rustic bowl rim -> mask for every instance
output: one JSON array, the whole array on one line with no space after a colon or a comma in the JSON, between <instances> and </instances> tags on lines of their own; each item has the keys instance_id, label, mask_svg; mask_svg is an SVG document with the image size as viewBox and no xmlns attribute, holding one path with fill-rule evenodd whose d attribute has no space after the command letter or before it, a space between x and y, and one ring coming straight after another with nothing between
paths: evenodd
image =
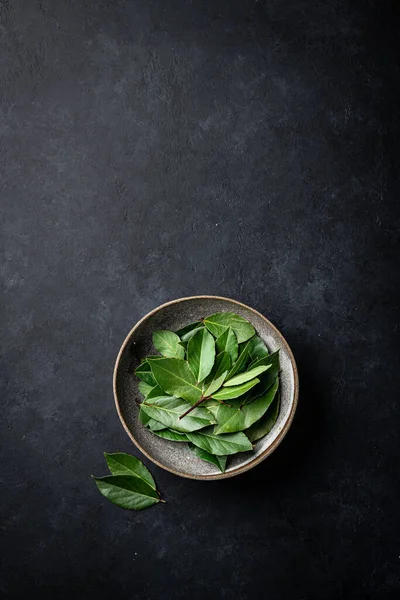
<instances>
[{"instance_id":1,"label":"rustic bowl rim","mask_svg":"<svg viewBox=\"0 0 400 600\"><path fill-rule=\"evenodd\" d=\"M210 295L197 295L195 296L183 297L163 303L146 314L136 323L125 338L119 351L116 360L113 375L113 392L117 413L124 428L130 438L135 445L148 459L159 467L181 477L198 480L216 480L223 479L235 476L252 469L270 455L279 445L285 436L291 425L295 414L298 402L299 390L298 372L295 360L293 354L287 341L278 329L263 315L258 311L239 301L226 297ZM136 329L146 320L157 312L169 306L191 300L203 300L205 299L220 300L229 302L242 307L252 312L262 319L273 329L280 339L290 359L293 370L294 380L294 385L292 406L289 414L278 436L262 453L246 464L238 467L231 471L223 473L208 475L195 475L181 472L166 466L150 455L138 442L133 435L126 423L123 417L120 406L116 387L117 375L121 358L126 346L129 342Z\"/></svg>"}]
</instances>

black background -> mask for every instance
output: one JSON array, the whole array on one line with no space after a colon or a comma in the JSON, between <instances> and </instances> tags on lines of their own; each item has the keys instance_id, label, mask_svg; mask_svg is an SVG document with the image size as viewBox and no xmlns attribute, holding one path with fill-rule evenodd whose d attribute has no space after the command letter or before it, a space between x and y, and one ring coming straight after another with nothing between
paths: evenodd
<instances>
[{"instance_id":1,"label":"black background","mask_svg":"<svg viewBox=\"0 0 400 600\"><path fill-rule=\"evenodd\" d=\"M100 0L0 0L1 105L0 109L2 238L1 276L4 287L1 336L2 466L2 597L7 597L156 599L315 599L400 597L400 574L398 467L398 253L397 186L399 114L397 48L398 13L391 2L356 1ZM193 294L218 294L244 301L269 317L288 338L299 366L301 392L298 413L290 433L274 455L248 474L218 483L184 480L150 466L168 504L137 513L120 510L99 495L89 474L106 474L102 451L127 451L139 456L118 421L110 384L115 357L126 333L141 316L164 301Z\"/></svg>"}]
</instances>

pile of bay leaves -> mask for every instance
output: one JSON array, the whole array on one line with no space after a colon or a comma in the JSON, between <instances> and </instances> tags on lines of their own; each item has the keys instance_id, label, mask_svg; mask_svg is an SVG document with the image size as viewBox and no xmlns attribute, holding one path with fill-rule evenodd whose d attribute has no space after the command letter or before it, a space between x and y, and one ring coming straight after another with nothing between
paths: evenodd
<instances>
[{"instance_id":1,"label":"pile of bay leaves","mask_svg":"<svg viewBox=\"0 0 400 600\"><path fill-rule=\"evenodd\" d=\"M278 416L280 404L279 387L279 351L270 354L265 344L248 321L232 312L222 312L208 316L177 331L159 330L153 332L153 344L161 356L155 355L145 358L134 372L140 380L139 389L144 398L140 405L140 421L155 435L174 442L187 442L194 454L216 466L221 472L225 471L228 456L253 450L253 442L261 438L271 430Z\"/></svg>"}]
</instances>

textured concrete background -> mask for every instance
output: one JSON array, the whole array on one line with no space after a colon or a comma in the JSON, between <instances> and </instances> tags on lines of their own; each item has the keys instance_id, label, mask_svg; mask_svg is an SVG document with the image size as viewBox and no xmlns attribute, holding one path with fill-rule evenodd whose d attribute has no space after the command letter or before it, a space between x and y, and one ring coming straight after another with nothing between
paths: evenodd
<instances>
[{"instance_id":1,"label":"textured concrete background","mask_svg":"<svg viewBox=\"0 0 400 600\"><path fill-rule=\"evenodd\" d=\"M2 225L1 426L2 597L56 599L246 599L297 600L400 597L398 495L398 290L398 202L399 116L396 50L398 15L392 2L337 0L275 0L271 1L185 0L0 0L0 160ZM168 503L136 514L117 509L98 494L89 474L106 474L102 451L135 451L118 421L111 392L112 365L124 336L139 317L163 301L197 293L215 293L242 300L264 313L285 333L299 363L301 388L300 408L292 430L276 454L249 474L220 483L187 481L151 467Z\"/></svg>"}]
</instances>

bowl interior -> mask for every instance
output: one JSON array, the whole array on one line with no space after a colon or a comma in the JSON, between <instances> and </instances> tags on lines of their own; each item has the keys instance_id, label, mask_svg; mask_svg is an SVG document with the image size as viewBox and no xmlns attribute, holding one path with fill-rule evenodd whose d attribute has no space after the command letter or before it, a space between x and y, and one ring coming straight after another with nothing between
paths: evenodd
<instances>
[{"instance_id":1,"label":"bowl interior","mask_svg":"<svg viewBox=\"0 0 400 600\"><path fill-rule=\"evenodd\" d=\"M118 358L114 375L114 391L118 412L124 426L133 441L146 456L158 465L179 475L192 478L211 479L220 478L234 475L252 467L273 450L285 433L292 419L297 400L297 373L293 357L287 343L278 331L256 311L232 300L215 297L193 297L172 302L160 307L142 319L132 330L123 344ZM155 353L152 343L152 332L157 329L168 329L174 331L194 321L213 313L224 311L235 312L252 323L257 333L264 341L271 352L280 349L280 371L281 407L277 421L270 433L256 443L253 452L242 453L228 459L228 467L225 474L221 474L214 466L196 457L189 449L187 444L170 442L154 435L141 424L138 418L139 410L135 401L142 399L138 389L138 380L133 373L141 358Z\"/></svg>"}]
</instances>

